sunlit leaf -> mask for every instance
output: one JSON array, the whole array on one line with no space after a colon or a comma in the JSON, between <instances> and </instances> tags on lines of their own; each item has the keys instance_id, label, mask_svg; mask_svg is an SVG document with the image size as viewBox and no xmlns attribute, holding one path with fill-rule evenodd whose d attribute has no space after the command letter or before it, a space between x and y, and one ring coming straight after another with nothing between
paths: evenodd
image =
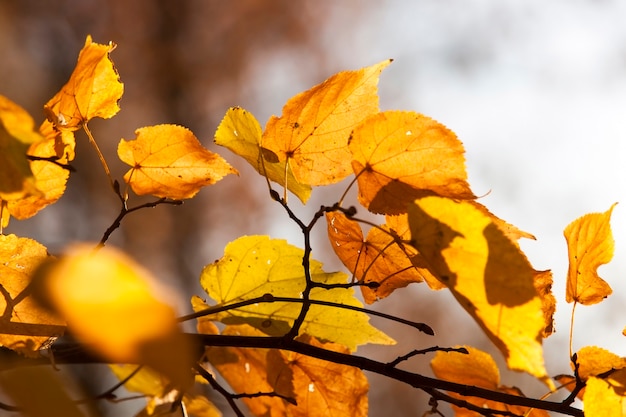
<instances>
[{"instance_id":1,"label":"sunlit leaf","mask_svg":"<svg viewBox=\"0 0 626 417\"><path fill-rule=\"evenodd\" d=\"M232 107L226 113L215 134L215 143L225 147L248 161L260 174L285 187L300 199L305 204L311 193L311 186L299 183L295 178L291 169L286 160L280 161L274 153L260 147L262 132L258 122L250 112L238 107Z\"/></svg>"},{"instance_id":2,"label":"sunlit leaf","mask_svg":"<svg viewBox=\"0 0 626 417\"><path fill-rule=\"evenodd\" d=\"M271 239L266 236L244 236L228 244L221 259L205 267L200 278L200 283L211 298L221 305L225 305L258 297L268 294L278 297L300 298L306 285L302 261L304 254L303 250L288 244L285 240ZM369 343L390 344L394 341L380 331L371 326L367 315L356 311L312 304L300 332L325 340L342 344L354 351L358 345ZM289 331L291 325L300 312L301 303L274 302L256 304L229 310L221 314L220 321L229 324L246 323L255 326L267 334L282 335ZM356 299L352 288L314 288L309 295L311 299L361 307L363 305ZM340 272L328 273L324 272L321 263L312 259L309 266L312 281L327 284L342 284L347 282L346 274Z\"/></svg>"},{"instance_id":3,"label":"sunlit leaf","mask_svg":"<svg viewBox=\"0 0 626 417\"><path fill-rule=\"evenodd\" d=\"M42 265L36 273L33 290L42 301L52 307L66 322L72 334L90 349L112 362L125 363L144 363L163 373L176 384L183 384L190 367L190 353L187 341L178 330L175 313L172 307L164 301L168 299L164 290L158 287L155 280L149 273L120 251L107 247L95 251L91 245L83 244L70 247L60 259Z\"/></svg>"},{"instance_id":4,"label":"sunlit leaf","mask_svg":"<svg viewBox=\"0 0 626 417\"><path fill-rule=\"evenodd\" d=\"M238 172L218 155L209 151L203 147L193 133L184 127L173 125L156 125L135 130L136 139L129 141L122 139L118 146L118 155L121 160L132 167L125 175L124 179L138 195L150 194L159 197L166 197L172 199L185 199L193 197L203 186L211 185L222 179L226 175Z\"/></svg>"},{"instance_id":5,"label":"sunlit leaf","mask_svg":"<svg viewBox=\"0 0 626 417\"><path fill-rule=\"evenodd\" d=\"M32 117L22 108L5 97L0 95L0 200L12 201L34 195L38 195L40 193L36 186L34 177L27 156L28 147L44 139L35 129Z\"/></svg>"},{"instance_id":6,"label":"sunlit leaf","mask_svg":"<svg viewBox=\"0 0 626 417\"><path fill-rule=\"evenodd\" d=\"M614 369L621 369L626 368L626 359L619 356L605 349L595 346L585 346L579 350L576 354L579 367L578 371L580 379L585 380L592 376L598 376Z\"/></svg>"},{"instance_id":7,"label":"sunlit leaf","mask_svg":"<svg viewBox=\"0 0 626 417\"><path fill-rule=\"evenodd\" d=\"M320 84L291 98L285 105L281 117L272 116L267 123L262 139L262 146L275 153L280 161L287 161L297 181L304 184L323 185L337 182L351 174L351 153L347 146L351 131L366 117L379 111L378 102L377 87L379 76L383 69L390 64L391 60L385 60L375 65L354 71L346 71L336 74Z\"/></svg>"},{"instance_id":8,"label":"sunlit leaf","mask_svg":"<svg viewBox=\"0 0 626 417\"><path fill-rule=\"evenodd\" d=\"M533 269L517 245L508 238L494 222L492 218L477 208L472 203L432 196L416 200L409 208L409 221L414 245L427 261L432 271L450 290L458 301L483 329L488 336L504 355L511 369L525 371L539 378L552 387L552 381L548 379L544 365L541 341L546 327L543 302L535 287Z\"/></svg>"},{"instance_id":9,"label":"sunlit leaf","mask_svg":"<svg viewBox=\"0 0 626 417\"><path fill-rule=\"evenodd\" d=\"M545 338L551 335L555 331L554 326L554 315L556 308L556 300L551 290L552 289L553 279L552 272L548 270L544 271L534 271L534 285L541 300L545 326L542 335Z\"/></svg>"},{"instance_id":10,"label":"sunlit leaf","mask_svg":"<svg viewBox=\"0 0 626 417\"><path fill-rule=\"evenodd\" d=\"M291 400L289 401L277 397L263 396L243 399L253 415L278 417L297 416L307 417L318 416L366 416L368 407L368 382L361 370L291 352L263 349L254 349L207 347L207 356L211 363L228 382L231 387L238 392L257 393L255 392L276 393ZM247 325L226 326L222 334L244 336L262 336L263 333ZM349 354L349 349L336 344L322 343L308 335L298 340L323 348Z\"/></svg>"},{"instance_id":11,"label":"sunlit leaf","mask_svg":"<svg viewBox=\"0 0 626 417\"><path fill-rule=\"evenodd\" d=\"M64 322L55 315L38 305L30 296L28 288L33 271L45 260L49 257L44 246L33 240L26 238L20 238L13 235L0 235L0 310L2 314L0 321L0 346L4 346L27 356L38 356L38 350L64 333Z\"/></svg>"},{"instance_id":12,"label":"sunlit leaf","mask_svg":"<svg viewBox=\"0 0 626 417\"><path fill-rule=\"evenodd\" d=\"M586 305L598 303L612 293L611 287L596 273L599 266L608 263L612 259L614 251L614 242L610 226L610 217L615 204L613 204L609 210L603 213L591 213L581 217L571 223L565 228L564 233L568 245L569 265L566 292L566 299L568 303L574 301Z\"/></svg>"},{"instance_id":13,"label":"sunlit leaf","mask_svg":"<svg viewBox=\"0 0 626 417\"><path fill-rule=\"evenodd\" d=\"M137 416L149 416L154 415L157 417L161 415L156 407L160 407L167 410L173 408L173 402L177 400L180 393L176 390L173 391L169 381L160 374L147 367L141 367L137 372L138 366L133 364L121 365L117 365L113 364L108 366L120 381L126 380L124 386L127 390L146 395L146 406ZM220 417L221 413L205 396L198 394L186 393L182 397L182 401L187 412L197 417Z\"/></svg>"},{"instance_id":14,"label":"sunlit leaf","mask_svg":"<svg viewBox=\"0 0 626 417\"><path fill-rule=\"evenodd\" d=\"M360 203L374 213L397 214L406 212L408 204L418 197L435 194L446 197L462 199L471 199L475 198L468 185L463 146L454 133L439 123L425 116L412 112L388 111L370 116L354 129L349 145L353 158L352 165L358 180Z\"/></svg>"},{"instance_id":15,"label":"sunlit leaf","mask_svg":"<svg viewBox=\"0 0 626 417\"><path fill-rule=\"evenodd\" d=\"M429 271L415 248L403 242L410 240L408 225L406 216L391 216L387 218L387 223L381 227L384 231L378 228L371 228L365 240L359 222L349 219L341 212L333 212L326 215L329 239L332 247L339 258L359 282L375 282L379 284L377 288L361 287L364 301L369 304L388 296L395 290L406 286L412 283L418 283L425 280L431 285L438 289L445 288Z\"/></svg>"},{"instance_id":16,"label":"sunlit leaf","mask_svg":"<svg viewBox=\"0 0 626 417\"><path fill-rule=\"evenodd\" d=\"M626 415L626 369L621 369L612 373L604 379L595 377L590 377L587 382L583 398L585 416L620 417Z\"/></svg>"},{"instance_id":17,"label":"sunlit leaf","mask_svg":"<svg viewBox=\"0 0 626 417\"><path fill-rule=\"evenodd\" d=\"M500 385L500 373L494 360L489 354L478 349L466 346L467 354L456 352L437 352L435 356L430 363L434 373L437 377L445 380L515 395L523 395L518 389ZM546 411L534 409L528 414L523 414L529 411L527 407L513 406L491 400L474 397L465 396L455 393L449 393L454 397L466 401L480 408L503 411L509 411L515 415L542 416L549 416ZM453 406L456 417L476 417L482 415L464 408Z\"/></svg>"},{"instance_id":18,"label":"sunlit leaf","mask_svg":"<svg viewBox=\"0 0 626 417\"><path fill-rule=\"evenodd\" d=\"M79 129L83 124L96 117L107 119L113 117L120 109L118 103L123 93L123 85L120 81L118 74L109 55L117 47L112 41L107 45L93 43L91 36L87 36L84 46L79 55L77 63L69 80L55 96L48 101L44 107L47 118L60 130L68 130L73 131Z\"/></svg>"}]
</instances>

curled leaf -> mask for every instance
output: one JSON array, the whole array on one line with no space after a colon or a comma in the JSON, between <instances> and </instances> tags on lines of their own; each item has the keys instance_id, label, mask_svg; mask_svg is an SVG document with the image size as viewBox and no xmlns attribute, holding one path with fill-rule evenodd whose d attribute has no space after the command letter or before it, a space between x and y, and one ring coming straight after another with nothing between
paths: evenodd
<instances>
[{"instance_id":1,"label":"curled leaf","mask_svg":"<svg viewBox=\"0 0 626 417\"><path fill-rule=\"evenodd\" d=\"M220 180L226 175L238 172L218 155L205 149L191 131L181 126L165 124L141 128L135 131L136 139L129 141L122 139L118 146L118 155L121 160L132 167L125 175L124 179L138 196L149 194L159 197L164 197L172 199L187 199L192 197L204 186L213 184Z\"/></svg>"},{"instance_id":2,"label":"curled leaf","mask_svg":"<svg viewBox=\"0 0 626 417\"><path fill-rule=\"evenodd\" d=\"M58 130L67 130L74 131L79 129L81 125L96 117L107 119L113 117L120 109L118 103L123 93L123 84L119 81L119 76L109 55L117 47L112 41L107 45L93 43L91 36L87 36L84 46L80 53L75 68L68 81L57 94L46 103L44 110L49 121L53 123Z\"/></svg>"},{"instance_id":3,"label":"curled leaf","mask_svg":"<svg viewBox=\"0 0 626 417\"><path fill-rule=\"evenodd\" d=\"M568 247L569 265L566 292L566 301L569 303L573 301L586 305L598 303L612 293L611 287L598 275L597 270L599 266L610 262L613 257L614 243L610 226L610 219L612 211L617 203L615 203L605 213L589 213L575 220L565 228L564 233Z\"/></svg>"}]
</instances>

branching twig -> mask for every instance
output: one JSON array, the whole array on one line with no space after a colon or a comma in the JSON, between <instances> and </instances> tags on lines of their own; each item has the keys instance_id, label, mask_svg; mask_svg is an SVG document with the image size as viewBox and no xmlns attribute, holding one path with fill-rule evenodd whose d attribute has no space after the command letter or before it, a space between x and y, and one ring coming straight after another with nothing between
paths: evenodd
<instances>
[{"instance_id":1,"label":"branching twig","mask_svg":"<svg viewBox=\"0 0 626 417\"><path fill-rule=\"evenodd\" d=\"M404 361L409 359L414 356L431 352L439 351L448 352L456 352L466 354L470 353L464 348L450 348L435 346L424 349L415 350L405 355L399 357L392 361L388 363L388 366L393 367L397 366L400 363Z\"/></svg>"},{"instance_id":2,"label":"branching twig","mask_svg":"<svg viewBox=\"0 0 626 417\"><path fill-rule=\"evenodd\" d=\"M239 417L245 417L243 413L237 404L235 400L236 399L235 395L230 393L216 381L212 374L197 363L194 368L212 387L214 389L224 397L235 414Z\"/></svg>"}]
</instances>

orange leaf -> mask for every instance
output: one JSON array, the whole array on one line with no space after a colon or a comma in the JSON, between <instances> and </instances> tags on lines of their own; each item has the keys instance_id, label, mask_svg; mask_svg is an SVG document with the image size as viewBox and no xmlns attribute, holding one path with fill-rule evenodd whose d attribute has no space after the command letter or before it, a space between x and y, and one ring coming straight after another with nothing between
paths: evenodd
<instances>
[{"instance_id":1,"label":"orange leaf","mask_svg":"<svg viewBox=\"0 0 626 417\"><path fill-rule=\"evenodd\" d=\"M125 175L124 179L138 195L152 194L158 197L164 197L172 199L185 199L193 197L203 186L211 185L222 179L226 175L238 172L218 155L211 152L204 148L192 132L183 127L175 125L156 125L135 130L136 139L131 141L121 140L118 146L118 155L121 160L132 167Z\"/></svg>"},{"instance_id":2,"label":"orange leaf","mask_svg":"<svg viewBox=\"0 0 626 417\"><path fill-rule=\"evenodd\" d=\"M377 85L379 76L383 69L390 64L391 60L386 60L375 65L355 71L346 71L338 73L320 84L291 98L283 108L283 113L281 117L272 116L267 123L262 139L262 146L276 154L281 162L286 160L298 182L313 185L325 185L340 181L351 173L350 165L351 155L347 145L351 131L366 117L378 111Z\"/></svg>"},{"instance_id":3,"label":"orange leaf","mask_svg":"<svg viewBox=\"0 0 626 417\"><path fill-rule=\"evenodd\" d=\"M72 334L88 348L112 362L123 363L143 363L162 373L178 387L191 381L190 369L191 365L188 341L178 330L174 309L164 301L168 296L164 288L160 288L152 275L119 250L109 247L94 250L94 246L82 244L70 247L62 258L43 264L36 272L33 281L33 291L36 296L65 319Z\"/></svg>"},{"instance_id":4,"label":"orange leaf","mask_svg":"<svg viewBox=\"0 0 626 417\"><path fill-rule=\"evenodd\" d=\"M608 263L612 259L614 251L614 242L610 226L610 219L612 211L617 203L615 203L605 213L592 213L584 215L571 223L565 228L564 233L568 246L569 264L566 293L566 301L569 303L573 301L586 305L598 303L612 293L611 287L596 273L599 266Z\"/></svg>"},{"instance_id":5,"label":"orange leaf","mask_svg":"<svg viewBox=\"0 0 626 417\"><path fill-rule=\"evenodd\" d=\"M354 129L349 145L353 155L352 165L358 180L360 203L374 213L397 214L406 212L407 205L417 197L435 194L456 199L471 199L476 198L469 188L465 166L463 146L454 133L439 123L425 116L412 112L386 111L369 117Z\"/></svg>"},{"instance_id":6,"label":"orange leaf","mask_svg":"<svg viewBox=\"0 0 626 417\"><path fill-rule=\"evenodd\" d=\"M470 202L432 196L416 200L409 208L409 221L414 244L430 266L432 271L450 290L462 306L468 311L503 354L510 368L528 372L552 387L552 381L548 379L544 365L541 342L546 326L543 302L535 287L533 269L515 242L511 241L498 226L493 218Z\"/></svg>"},{"instance_id":7,"label":"orange leaf","mask_svg":"<svg viewBox=\"0 0 626 417\"><path fill-rule=\"evenodd\" d=\"M551 290L553 281L552 273L549 269L545 271L534 271L534 285L537 292L541 299L545 325L542 335L545 338L551 335L554 331L553 317L556 309L556 300Z\"/></svg>"},{"instance_id":8,"label":"orange leaf","mask_svg":"<svg viewBox=\"0 0 626 417\"><path fill-rule=\"evenodd\" d=\"M118 102L123 94L123 85L119 80L119 76L109 55L117 46L111 42L107 45L93 43L91 36L87 36L84 46L80 53L74 70L68 82L63 87L44 107L47 118L60 130L66 130L75 131L94 117L98 117L106 119L113 117L119 110Z\"/></svg>"},{"instance_id":9,"label":"orange leaf","mask_svg":"<svg viewBox=\"0 0 626 417\"><path fill-rule=\"evenodd\" d=\"M435 375L439 378L458 383L516 395L523 395L518 389L504 386L500 386L500 375L496 364L492 357L487 353L472 347L466 347L468 354L456 352L437 352L430 364ZM462 396L456 393L449 394L458 399L464 400L480 408L511 412L516 415L527 415L528 407L515 406L475 397ZM452 405L456 417L471 417L483 415L472 411ZM529 415L537 417L549 415L546 411L533 409Z\"/></svg>"},{"instance_id":10,"label":"orange leaf","mask_svg":"<svg viewBox=\"0 0 626 417\"><path fill-rule=\"evenodd\" d=\"M380 284L378 288L360 287L366 303L370 304L389 295L396 289L405 287L411 283L421 282L425 280L432 286L438 289L445 287L428 271L423 259L414 247L404 244L402 239L409 240L409 231L406 216L398 216L388 217L386 225L381 226L385 231L378 228L372 228L369 232L365 241L358 222L349 219L343 214L339 212L333 212L326 215L328 226L328 233L332 248L343 263L352 273L359 282L376 282Z\"/></svg>"},{"instance_id":11,"label":"orange leaf","mask_svg":"<svg viewBox=\"0 0 626 417\"><path fill-rule=\"evenodd\" d=\"M0 322L0 346L5 346L27 356L38 356L38 350L64 333L65 323L56 316L36 303L27 289L31 281L31 276L40 263L48 258L47 249L33 239L19 238L14 235L0 235L0 308L2 315Z\"/></svg>"},{"instance_id":12,"label":"orange leaf","mask_svg":"<svg viewBox=\"0 0 626 417\"><path fill-rule=\"evenodd\" d=\"M612 370L622 369L626 368L626 359L619 356L605 349L595 346L585 346L576 353L577 358L579 376L582 380L586 380L592 376L597 376Z\"/></svg>"}]
</instances>

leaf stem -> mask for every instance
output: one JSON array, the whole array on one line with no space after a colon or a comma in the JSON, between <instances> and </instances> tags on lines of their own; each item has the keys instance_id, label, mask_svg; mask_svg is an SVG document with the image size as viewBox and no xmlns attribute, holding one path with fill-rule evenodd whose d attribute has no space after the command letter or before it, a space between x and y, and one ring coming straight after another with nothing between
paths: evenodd
<instances>
[{"instance_id":1,"label":"leaf stem","mask_svg":"<svg viewBox=\"0 0 626 417\"><path fill-rule=\"evenodd\" d=\"M99 158L105 172L109 180L111 187L115 189L114 182L110 170L106 161L89 128L86 122L82 124L82 127L85 132L86 133L90 143L95 150Z\"/></svg>"}]
</instances>

